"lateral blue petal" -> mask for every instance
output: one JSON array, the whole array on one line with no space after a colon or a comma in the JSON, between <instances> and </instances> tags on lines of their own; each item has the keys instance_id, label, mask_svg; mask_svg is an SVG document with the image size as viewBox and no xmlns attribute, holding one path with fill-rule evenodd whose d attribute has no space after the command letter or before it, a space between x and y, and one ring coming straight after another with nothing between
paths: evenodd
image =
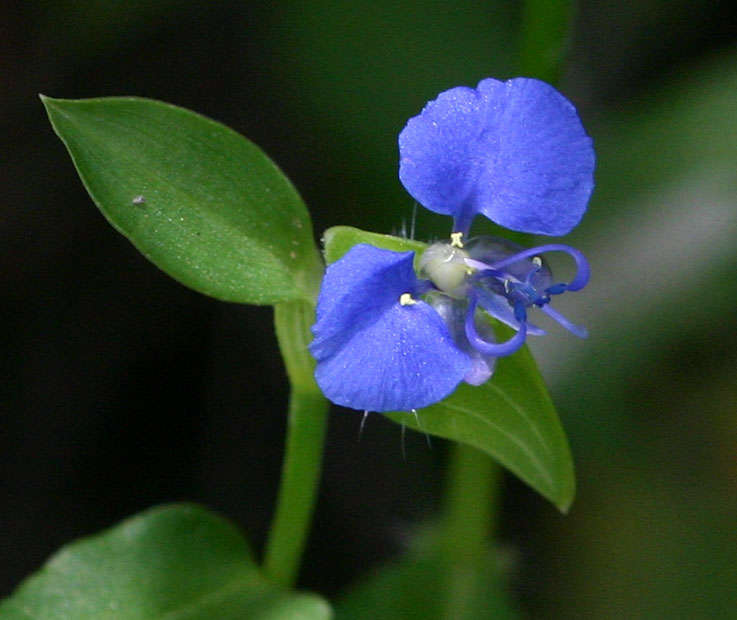
<instances>
[{"instance_id":1,"label":"lateral blue petal","mask_svg":"<svg viewBox=\"0 0 737 620\"><path fill-rule=\"evenodd\" d=\"M334 403L356 409L382 412L417 409L437 402L452 392L468 371L470 358L457 348L440 316L427 304L421 301L408 305L401 305L398 298L405 293L415 294L419 283L412 268L413 252L397 253L362 244L354 247L340 260L328 267L318 301L317 321L313 328L314 339L309 348L317 362L315 377L324 394Z\"/></svg>"},{"instance_id":2,"label":"lateral blue petal","mask_svg":"<svg viewBox=\"0 0 737 620\"><path fill-rule=\"evenodd\" d=\"M592 190L595 158L591 139L586 135L574 106L551 86L534 79L517 78L505 82L489 79L481 81L476 89L454 88L446 91L425 106L420 115L411 119L399 136L400 160L400 179L410 194L424 206L436 212L453 215L457 222L469 223L475 213L481 213L501 225L514 230L545 235L564 235L581 220Z\"/></svg>"}]
</instances>

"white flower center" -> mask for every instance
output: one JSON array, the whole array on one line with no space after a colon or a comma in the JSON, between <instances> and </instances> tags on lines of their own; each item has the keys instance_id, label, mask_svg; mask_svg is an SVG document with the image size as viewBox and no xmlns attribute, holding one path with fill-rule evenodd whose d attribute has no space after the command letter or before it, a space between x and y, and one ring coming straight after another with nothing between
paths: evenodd
<instances>
[{"instance_id":1,"label":"white flower center","mask_svg":"<svg viewBox=\"0 0 737 620\"><path fill-rule=\"evenodd\" d=\"M469 258L468 253L455 244L460 242L458 236L451 244L445 243L436 243L427 248L420 259L419 268L420 276L431 280L438 289L453 297L462 297L465 293L465 283L467 275L471 272L465 261Z\"/></svg>"}]
</instances>

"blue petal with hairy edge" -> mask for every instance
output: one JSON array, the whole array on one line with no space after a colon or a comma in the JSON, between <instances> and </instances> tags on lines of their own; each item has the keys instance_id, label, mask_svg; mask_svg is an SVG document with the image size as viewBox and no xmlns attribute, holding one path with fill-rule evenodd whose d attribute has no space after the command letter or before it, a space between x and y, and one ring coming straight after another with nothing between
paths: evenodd
<instances>
[{"instance_id":1,"label":"blue petal with hairy edge","mask_svg":"<svg viewBox=\"0 0 737 620\"><path fill-rule=\"evenodd\" d=\"M315 376L318 384L327 398L337 404L355 409L381 412L418 409L439 401L452 392L468 371L470 364L470 357L456 346L440 315L423 301L402 306L399 298L405 293L416 295L422 288L413 270L413 252L399 253L361 244L354 247L342 258L328 267L318 299L317 320L312 329L314 337L309 349L317 361Z\"/></svg>"},{"instance_id":2,"label":"blue petal with hairy edge","mask_svg":"<svg viewBox=\"0 0 737 620\"><path fill-rule=\"evenodd\" d=\"M587 136L573 105L550 85L534 79L516 78L505 82L489 79L481 81L476 89L460 87L443 92L435 100L428 103L419 115L409 120L399 137L400 159L400 179L410 194L424 206L439 213L452 215L466 232L474 215L480 213L501 225L511 229L535 234L564 235L577 225L584 213L594 185L593 177L595 158L591 139Z\"/></svg>"}]
</instances>

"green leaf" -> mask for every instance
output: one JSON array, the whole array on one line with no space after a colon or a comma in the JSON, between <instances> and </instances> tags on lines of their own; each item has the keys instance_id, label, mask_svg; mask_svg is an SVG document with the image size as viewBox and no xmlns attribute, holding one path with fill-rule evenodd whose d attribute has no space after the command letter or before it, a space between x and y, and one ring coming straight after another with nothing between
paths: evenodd
<instances>
[{"instance_id":1,"label":"green leaf","mask_svg":"<svg viewBox=\"0 0 737 620\"><path fill-rule=\"evenodd\" d=\"M200 507L192 505L172 505L154 508L131 518L100 534L69 544L54 555L39 572L23 582L12 596L0 604L0 616L5 620L164 620L239 620L246 618L257 620L322 620L332 617L328 604L316 595L289 592L264 581L242 536L229 522Z\"/></svg>"},{"instance_id":2,"label":"green leaf","mask_svg":"<svg viewBox=\"0 0 737 620\"><path fill-rule=\"evenodd\" d=\"M471 445L487 453L552 502L563 512L568 510L575 494L574 470L568 442L554 407L532 356L526 346L514 355L499 359L493 376L487 383L477 387L462 383L453 394L441 402L419 411L417 416L409 412L386 413L388 418L413 429ZM414 250L420 255L424 244L385 235L378 235L346 227L334 227L324 234L326 259L328 263L338 259L355 243L366 243L396 251ZM498 323L495 327L501 340L509 337L510 329Z\"/></svg>"},{"instance_id":3,"label":"green leaf","mask_svg":"<svg viewBox=\"0 0 737 620\"><path fill-rule=\"evenodd\" d=\"M299 299L313 299L321 277L321 264L312 237L311 221L303 202L287 178L257 146L225 126L187 110L161 102L137 98L105 98L81 100L60 100L41 96L51 123L66 146L89 194L111 224L134 244L143 255L178 281L198 291L226 301L259 304L271 304Z\"/></svg>"},{"instance_id":4,"label":"green leaf","mask_svg":"<svg viewBox=\"0 0 737 620\"><path fill-rule=\"evenodd\" d=\"M575 480L572 460L567 440L554 407L531 354L525 346L518 353L498 360L496 369L491 379L484 384L476 387L461 383L455 392L440 403L419 411L417 416L405 411L387 414L393 420L414 429L471 445L487 453L552 502L564 513L568 510L575 494ZM508 338L511 330L499 327L500 340Z\"/></svg>"}]
</instances>

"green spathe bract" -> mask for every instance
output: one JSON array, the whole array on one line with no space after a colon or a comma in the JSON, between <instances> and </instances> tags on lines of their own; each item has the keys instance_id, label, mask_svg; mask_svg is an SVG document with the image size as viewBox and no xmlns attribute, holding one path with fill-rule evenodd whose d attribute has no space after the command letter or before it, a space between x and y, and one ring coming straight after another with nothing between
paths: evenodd
<instances>
[{"instance_id":1,"label":"green spathe bract","mask_svg":"<svg viewBox=\"0 0 737 620\"><path fill-rule=\"evenodd\" d=\"M174 278L197 291L227 301L257 304L270 304L314 297L321 270L308 212L294 187L278 168L258 147L228 127L187 110L157 101L131 97L66 100L41 97L55 131L63 141L90 196L111 224L137 247L142 254Z\"/></svg>"}]
</instances>

